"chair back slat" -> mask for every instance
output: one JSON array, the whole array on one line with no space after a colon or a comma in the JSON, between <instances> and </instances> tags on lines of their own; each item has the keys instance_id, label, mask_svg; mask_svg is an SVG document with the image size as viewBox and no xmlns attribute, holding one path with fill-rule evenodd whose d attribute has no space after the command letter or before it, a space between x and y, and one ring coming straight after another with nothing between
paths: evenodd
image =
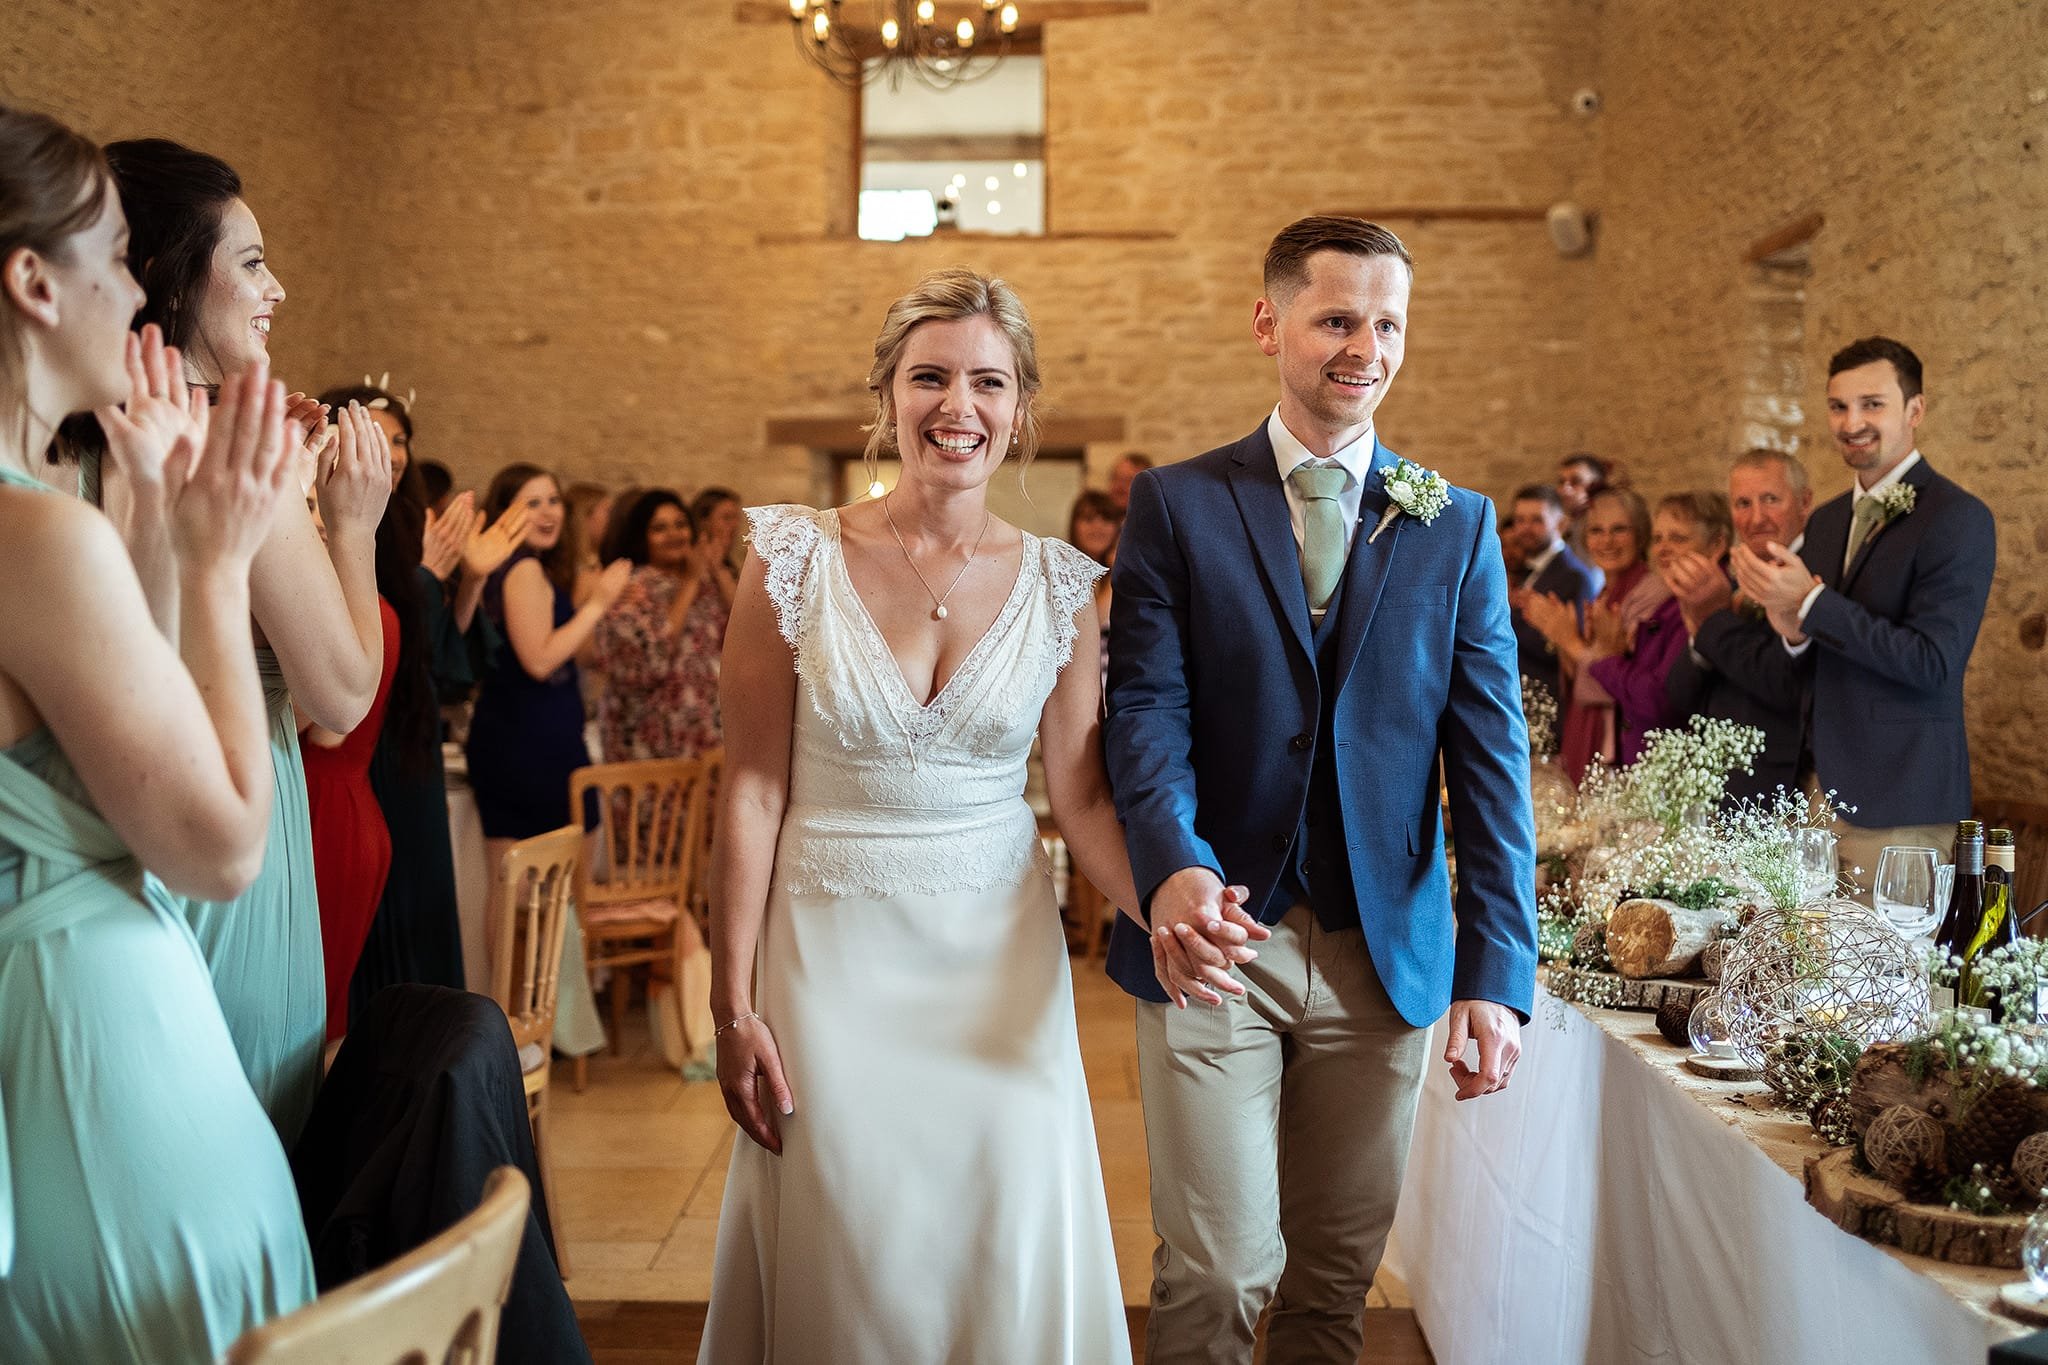
<instances>
[{"instance_id":1,"label":"chair back slat","mask_svg":"<svg viewBox=\"0 0 2048 1365\"><path fill-rule=\"evenodd\" d=\"M343 1285L298 1310L248 1330L224 1354L225 1365L425 1365L459 1361L460 1365L486 1365L495 1358L500 1312L508 1297L530 1200L529 1183L516 1167L502 1166L487 1175L480 1205L450 1228L405 1256Z\"/></svg>"},{"instance_id":2,"label":"chair back slat","mask_svg":"<svg viewBox=\"0 0 2048 1365\"><path fill-rule=\"evenodd\" d=\"M705 761L677 759L591 765L577 770L570 778L571 810L580 812L593 797L599 818L598 857L583 868L577 904L586 908L634 901L667 900L683 905L695 870L691 854L689 819L695 794L705 783Z\"/></svg>"},{"instance_id":3,"label":"chair back slat","mask_svg":"<svg viewBox=\"0 0 2048 1365\"><path fill-rule=\"evenodd\" d=\"M584 835L579 825L570 826L517 842L506 852L499 870L502 907L492 951L493 973L492 996L506 1012L517 1045L547 1044L552 1036L559 991L560 966L568 909L584 858Z\"/></svg>"},{"instance_id":4,"label":"chair back slat","mask_svg":"<svg viewBox=\"0 0 2048 1365\"><path fill-rule=\"evenodd\" d=\"M712 855L719 797L723 774L723 750L715 749L701 755L702 776L692 793L686 833L690 874L686 887L687 908L697 921L700 932L708 942Z\"/></svg>"}]
</instances>

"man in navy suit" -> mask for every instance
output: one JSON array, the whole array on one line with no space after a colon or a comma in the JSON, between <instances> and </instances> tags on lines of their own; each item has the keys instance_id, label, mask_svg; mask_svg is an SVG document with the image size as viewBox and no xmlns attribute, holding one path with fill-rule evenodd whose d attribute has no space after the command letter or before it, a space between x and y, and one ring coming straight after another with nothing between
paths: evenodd
<instances>
[{"instance_id":1,"label":"man in navy suit","mask_svg":"<svg viewBox=\"0 0 2048 1365\"><path fill-rule=\"evenodd\" d=\"M1854 342L1831 358L1827 394L1830 431L1855 479L1851 489L1814 512L1800 556L1775 543L1759 554L1738 546L1732 560L1743 591L1764 606L1786 649L1808 663L1809 746L1814 783L1853 809L1837 823L1842 865L1860 867L1866 884L1886 843L1950 847L1956 821L1971 814L1971 783L1964 713L1964 677L1987 601L1996 560L1994 520L1984 503L1933 469L1916 449L1916 433L1926 410L1921 361L1908 347L1876 335Z\"/></svg>"},{"instance_id":2,"label":"man in navy suit","mask_svg":"<svg viewBox=\"0 0 2048 1365\"><path fill-rule=\"evenodd\" d=\"M1520 675L1542 685L1562 705L1558 656L1545 637L1522 617L1521 605L1529 595L1544 594L1575 606L1582 617L1603 586L1603 573L1585 563L1564 541L1565 511L1556 490L1546 484L1530 484L1515 492L1505 537L1521 564L1519 576L1511 582L1510 599Z\"/></svg>"},{"instance_id":3,"label":"man in navy suit","mask_svg":"<svg viewBox=\"0 0 2048 1365\"><path fill-rule=\"evenodd\" d=\"M1107 748L1115 792L1152 935L1127 922L1114 932L1108 970L1134 996L1156 1233L1148 1361L1251 1361L1255 1323L1269 1303L1268 1360L1351 1362L1360 1356L1364 1303L1395 1209L1433 1022L1450 1013L1445 1061L1461 1100L1507 1085L1535 989L1534 855L1527 752L1503 562L1490 502L1461 488L1420 503L1424 479L1389 480L1402 462L1376 439L1372 416L1402 364L1413 264L1394 234L1358 219L1315 217L1287 227L1270 246L1252 332L1280 373L1279 405L1243 440L1137 477L1114 572ZM1444 857L1439 802L1446 789L1460 857L1454 902ZM1247 888L1242 902L1266 929L1239 929L1225 879Z\"/></svg>"},{"instance_id":4,"label":"man in navy suit","mask_svg":"<svg viewBox=\"0 0 2048 1365\"><path fill-rule=\"evenodd\" d=\"M1690 648L1676 657L1666 679L1666 698L1673 714L1719 717L1763 732L1765 745L1748 773L1731 773L1726 790L1730 801L1767 796L1781 788L1798 791L1804 747L1804 666L1783 645L1759 609L1745 599L1738 600L1725 567L1699 554L1687 551L1667 566L1664 577L1679 601ZM1775 543L1799 554L1814 501L1806 470L1795 455L1761 447L1736 458L1729 475L1730 508L1737 541L1759 556Z\"/></svg>"}]
</instances>

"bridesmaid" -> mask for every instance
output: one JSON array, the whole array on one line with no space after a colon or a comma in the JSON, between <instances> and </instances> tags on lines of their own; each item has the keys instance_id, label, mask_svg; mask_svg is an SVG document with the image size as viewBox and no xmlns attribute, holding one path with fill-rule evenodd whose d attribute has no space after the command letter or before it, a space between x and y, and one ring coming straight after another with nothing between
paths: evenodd
<instances>
[{"instance_id":1,"label":"bridesmaid","mask_svg":"<svg viewBox=\"0 0 2048 1365\"><path fill-rule=\"evenodd\" d=\"M317 1089L326 1016L320 926L302 762L293 712L338 735L354 729L370 710L383 670L383 637L374 570L374 533L391 486L389 447L380 428L357 406L338 412L330 435L317 404L296 395L289 415L316 456L315 488L329 533L324 547L304 504L289 498L269 524L251 573L250 595L257 632L257 660L268 708L276 792L262 873L245 893L228 901L191 898L185 911L211 970L223 1013L255 1091L287 1146L295 1140ZM127 263L147 294L142 320L157 323L183 354L186 382L212 388L226 375L263 360L283 289L266 264L261 233L234 170L218 159L162 139L114 143L106 151L131 228Z\"/></svg>"},{"instance_id":2,"label":"bridesmaid","mask_svg":"<svg viewBox=\"0 0 2048 1365\"><path fill-rule=\"evenodd\" d=\"M191 401L157 329L126 330L143 297L123 264L124 215L98 148L46 117L0 108L0 355L0 533L10 564L0 596L0 1153L0 1359L25 1365L211 1362L245 1330L312 1297L312 1263L285 1154L243 1074L194 939L170 890L230 899L259 875L273 786L265 707L248 648L249 565L291 481L283 390L260 360L223 382L217 411ZM124 468L160 473L155 511L174 569L176 645L160 633L122 543L104 515L37 482L54 417L97 409Z\"/></svg>"}]
</instances>

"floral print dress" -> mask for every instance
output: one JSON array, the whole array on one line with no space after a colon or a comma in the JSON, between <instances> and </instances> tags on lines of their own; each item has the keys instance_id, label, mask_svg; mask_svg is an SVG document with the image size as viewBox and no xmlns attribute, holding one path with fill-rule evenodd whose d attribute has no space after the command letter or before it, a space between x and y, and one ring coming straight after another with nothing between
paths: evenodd
<instances>
[{"instance_id":1,"label":"floral print dress","mask_svg":"<svg viewBox=\"0 0 2048 1365\"><path fill-rule=\"evenodd\" d=\"M710 582L699 585L678 633L668 631L669 614L686 581L679 574L649 565L640 567L598 627L595 640L596 664L606 679L599 712L604 762L696 757L722 744L718 702L718 662L730 611Z\"/></svg>"}]
</instances>

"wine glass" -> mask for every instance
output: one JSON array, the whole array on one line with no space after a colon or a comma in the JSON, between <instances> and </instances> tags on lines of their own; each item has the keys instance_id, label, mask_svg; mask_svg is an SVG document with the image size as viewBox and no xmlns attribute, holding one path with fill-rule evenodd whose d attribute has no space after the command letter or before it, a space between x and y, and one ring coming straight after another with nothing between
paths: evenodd
<instances>
[{"instance_id":1,"label":"wine glass","mask_svg":"<svg viewBox=\"0 0 2048 1365\"><path fill-rule=\"evenodd\" d=\"M1928 934L1937 924L1944 908L1937 896L1939 852L1931 847L1885 846L1880 853L1873 890L1873 907L1904 937L1910 939Z\"/></svg>"},{"instance_id":2,"label":"wine glass","mask_svg":"<svg viewBox=\"0 0 2048 1365\"><path fill-rule=\"evenodd\" d=\"M1834 894L1839 883L1839 868L1837 851L1838 837L1830 830L1807 828L1795 831L1795 845L1801 877L1802 901L1810 902Z\"/></svg>"}]
</instances>

